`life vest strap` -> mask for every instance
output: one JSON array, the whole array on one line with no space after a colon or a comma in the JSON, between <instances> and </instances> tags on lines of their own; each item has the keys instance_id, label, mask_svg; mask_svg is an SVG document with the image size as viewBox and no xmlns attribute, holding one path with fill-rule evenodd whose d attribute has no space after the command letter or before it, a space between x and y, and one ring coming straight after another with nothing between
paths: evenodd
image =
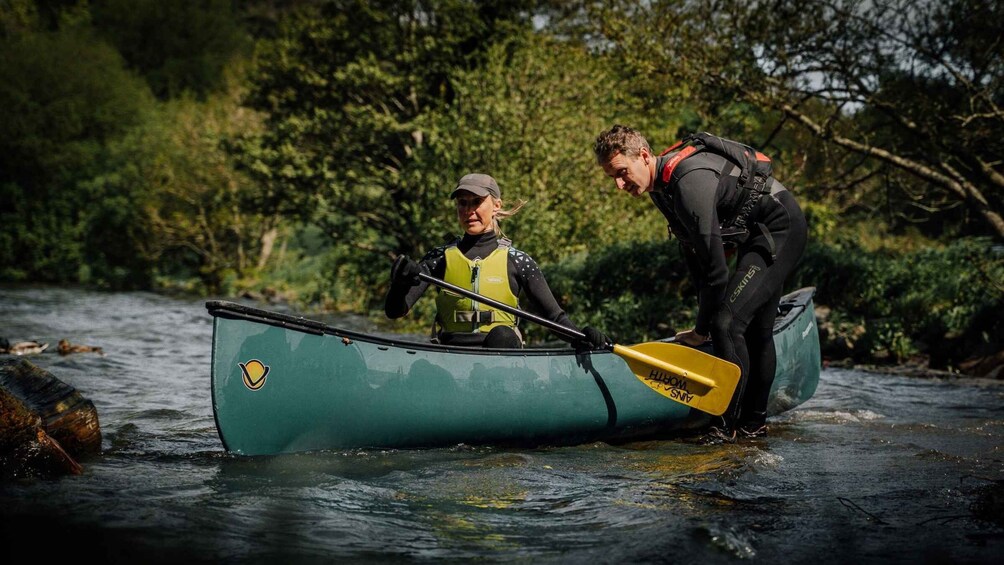
<instances>
[{"instance_id":1,"label":"life vest strap","mask_svg":"<svg viewBox=\"0 0 1004 565\"><path fill-rule=\"evenodd\" d=\"M680 150L678 153L666 161L663 168L661 176L663 182L669 182L674 169L685 159L690 156L698 150L697 146L690 145ZM671 148L662 153L665 154L673 149ZM679 143L673 146L676 147Z\"/></svg>"},{"instance_id":2,"label":"life vest strap","mask_svg":"<svg viewBox=\"0 0 1004 565\"><path fill-rule=\"evenodd\" d=\"M469 323L490 324L495 322L495 310L489 310L485 311L454 311L454 321L457 322Z\"/></svg>"},{"instance_id":3,"label":"life vest strap","mask_svg":"<svg viewBox=\"0 0 1004 565\"><path fill-rule=\"evenodd\" d=\"M736 185L738 200L734 205L732 214L722 220L722 227L735 226L738 232L748 232L747 223L752 212L770 192L774 181L771 171L771 160L763 153L743 144L705 133L700 133L687 136L662 152L661 157L682 146L686 145L666 161L661 172L662 182L668 183L678 165L689 157L701 151L708 151L724 158L729 165L740 170ZM720 174L720 184L728 182L731 174L731 168L727 166Z\"/></svg>"}]
</instances>

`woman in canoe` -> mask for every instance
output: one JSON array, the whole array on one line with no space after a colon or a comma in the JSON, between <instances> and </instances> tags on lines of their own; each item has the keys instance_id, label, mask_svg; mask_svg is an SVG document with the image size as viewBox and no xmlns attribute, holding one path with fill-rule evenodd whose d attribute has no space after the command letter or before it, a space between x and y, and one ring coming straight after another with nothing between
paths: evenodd
<instances>
[{"instance_id":1,"label":"woman in canoe","mask_svg":"<svg viewBox=\"0 0 1004 565\"><path fill-rule=\"evenodd\" d=\"M524 252L517 250L499 229L499 221L516 213L524 204L521 200L512 209L504 210L498 183L488 174L472 173L461 178L451 197L455 201L458 220L465 233L461 238L432 250L418 263L404 255L398 257L391 269L391 285L385 303L386 316L393 319L405 316L430 285L417 276L421 272L517 308L519 295L525 295L540 316L564 326L576 329L557 302L536 262ZM521 348L523 341L514 315L445 291L440 291L436 299L437 313L433 332L434 340L442 344L499 348ZM582 330L589 340L576 347L602 348L610 341L598 330L587 327Z\"/></svg>"}]
</instances>

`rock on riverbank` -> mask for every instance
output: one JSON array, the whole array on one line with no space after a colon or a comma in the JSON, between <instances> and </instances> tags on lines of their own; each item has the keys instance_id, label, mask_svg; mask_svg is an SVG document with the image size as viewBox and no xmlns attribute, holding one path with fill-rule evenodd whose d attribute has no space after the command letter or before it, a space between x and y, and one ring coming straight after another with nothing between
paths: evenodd
<instances>
[{"instance_id":1,"label":"rock on riverbank","mask_svg":"<svg viewBox=\"0 0 1004 565\"><path fill-rule=\"evenodd\" d=\"M816 306L815 311L819 333L821 352L826 366L851 366L865 370L924 376L966 376L1004 380L1004 350L988 353L964 355L965 348L947 335L934 341L936 346L920 344L907 354L898 355L877 343L874 337L869 340L869 331L865 324L834 320L831 309L826 306Z\"/></svg>"},{"instance_id":2,"label":"rock on riverbank","mask_svg":"<svg viewBox=\"0 0 1004 565\"><path fill-rule=\"evenodd\" d=\"M0 480L30 477L50 477L65 474L77 474L83 471L76 459L100 451L101 435L97 412L92 402L82 396L72 387L24 359L14 358L0 358Z\"/></svg>"}]
</instances>

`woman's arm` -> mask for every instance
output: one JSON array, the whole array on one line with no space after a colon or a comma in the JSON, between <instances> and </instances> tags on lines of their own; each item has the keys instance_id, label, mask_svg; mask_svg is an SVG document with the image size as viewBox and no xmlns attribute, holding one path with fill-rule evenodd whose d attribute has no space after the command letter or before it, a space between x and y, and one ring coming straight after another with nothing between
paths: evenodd
<instances>
[{"instance_id":1,"label":"woman's arm","mask_svg":"<svg viewBox=\"0 0 1004 565\"><path fill-rule=\"evenodd\" d=\"M395 280L393 267L391 285L385 299L385 313L388 318L395 319L405 316L424 293L430 284L424 281ZM437 248L430 252L417 264L420 270L437 278L442 278L445 272L444 248Z\"/></svg>"},{"instance_id":2,"label":"woman's arm","mask_svg":"<svg viewBox=\"0 0 1004 565\"><path fill-rule=\"evenodd\" d=\"M515 283L514 293L518 295L524 293L530 303L532 309L540 316L554 322L577 331L581 331L569 318L555 298L542 272L536 262L528 255L521 251L510 250L509 267ZM560 336L563 340L571 342L572 340L564 336Z\"/></svg>"}]
</instances>

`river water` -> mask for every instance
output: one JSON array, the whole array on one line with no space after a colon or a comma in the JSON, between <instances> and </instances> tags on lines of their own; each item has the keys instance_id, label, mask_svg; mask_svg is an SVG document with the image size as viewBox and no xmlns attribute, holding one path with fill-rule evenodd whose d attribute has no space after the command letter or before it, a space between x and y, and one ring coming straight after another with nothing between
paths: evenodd
<instances>
[{"instance_id":1,"label":"river water","mask_svg":"<svg viewBox=\"0 0 1004 565\"><path fill-rule=\"evenodd\" d=\"M527 449L457 446L445 449L329 452L266 457L239 457L225 454L215 428L210 397L211 320L202 301L142 293L105 293L63 288L0 288L0 334L13 341L36 339L54 344L60 339L103 347L106 355L42 353L28 359L74 387L97 406L103 435L103 453L83 460L84 474L49 480L32 479L0 484L0 563L49 557L95 557L105 562L174 562L283 563L421 561L510 561L570 563L790 561L799 562L1000 563L1004 555L1004 383L983 380L904 377L826 368L815 396L806 404L771 420L771 436L730 445L702 446L676 440ZM366 331L364 320L348 317L321 321Z\"/></svg>"}]
</instances>

